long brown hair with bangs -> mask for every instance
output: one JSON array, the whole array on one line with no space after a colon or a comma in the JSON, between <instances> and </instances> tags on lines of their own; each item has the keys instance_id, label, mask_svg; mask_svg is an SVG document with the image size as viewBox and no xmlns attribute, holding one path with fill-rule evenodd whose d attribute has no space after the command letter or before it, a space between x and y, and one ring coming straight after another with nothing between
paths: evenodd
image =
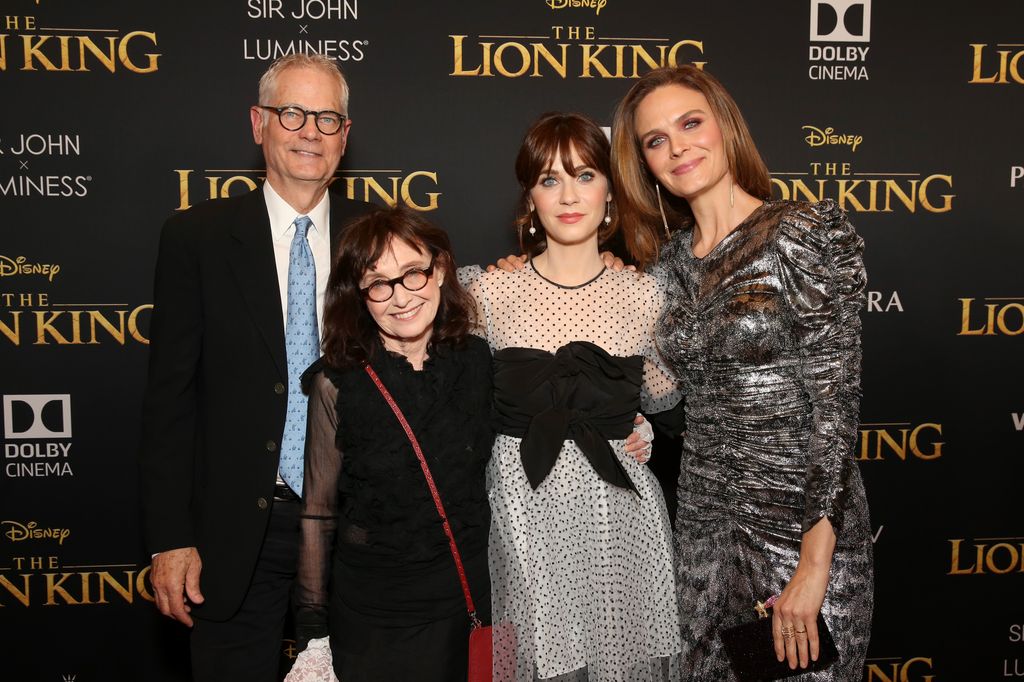
<instances>
[{"instance_id":1,"label":"long brown hair with bangs","mask_svg":"<svg viewBox=\"0 0 1024 682\"><path fill-rule=\"evenodd\" d=\"M619 104L613 122L612 146L614 182L627 249L642 269L657 261L661 242L665 237L655 186L657 181L649 171L644 161L635 124L636 110L642 100L653 91L666 85L679 85L703 94L722 133L726 159L734 181L751 196L764 200L770 199L771 190L770 177L737 104L717 79L692 65L665 67L651 71L638 80ZM661 197L669 225L680 226L692 223L693 215L686 201L663 191Z\"/></svg>"},{"instance_id":2,"label":"long brown hair with bangs","mask_svg":"<svg viewBox=\"0 0 1024 682\"><path fill-rule=\"evenodd\" d=\"M392 209L378 209L352 222L341 237L328 285L324 314L323 350L327 362L340 370L368 363L382 347L379 328L370 314L360 289L360 281L366 272L376 264L396 239L402 241L421 253L429 253L433 260L436 278L440 269L444 274L444 282L440 289L440 302L433 325L431 345L443 344L460 345L469 333L475 312L475 304L472 298L458 282L455 263L448 235L411 209L400 206Z\"/></svg>"},{"instance_id":3,"label":"long brown hair with bangs","mask_svg":"<svg viewBox=\"0 0 1024 682\"><path fill-rule=\"evenodd\" d=\"M592 119L577 113L548 112L542 115L526 132L515 162L515 172L521 188L516 224L521 249L532 258L546 249L546 236L540 220L530 208L529 193L544 173L549 172L555 159L559 159L566 170L573 168L572 154L574 150L583 164L599 172L607 179L613 195L609 141L603 131ZM618 230L618 222L613 200L609 224L599 223L598 243L606 242ZM536 235L530 235L528 231L531 224L536 228Z\"/></svg>"}]
</instances>

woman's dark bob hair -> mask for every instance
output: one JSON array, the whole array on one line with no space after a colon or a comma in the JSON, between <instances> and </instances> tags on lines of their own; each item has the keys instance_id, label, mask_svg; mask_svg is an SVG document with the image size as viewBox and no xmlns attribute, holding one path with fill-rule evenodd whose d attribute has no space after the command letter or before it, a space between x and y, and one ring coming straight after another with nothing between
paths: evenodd
<instances>
[{"instance_id":1,"label":"woman's dark bob hair","mask_svg":"<svg viewBox=\"0 0 1024 682\"><path fill-rule=\"evenodd\" d=\"M363 295L360 291L360 280L388 250L393 240L400 240L422 253L430 253L434 263L434 277L443 277L443 284L440 288L441 299L434 322L430 345L445 344L457 345L463 342L471 329L475 306L473 299L457 281L456 268L448 235L412 209L401 206L393 209L377 209L351 223L340 238L328 287L324 316L323 351L328 363L338 369L360 366L372 360L383 347L379 328L369 312Z\"/></svg>"}]
</instances>

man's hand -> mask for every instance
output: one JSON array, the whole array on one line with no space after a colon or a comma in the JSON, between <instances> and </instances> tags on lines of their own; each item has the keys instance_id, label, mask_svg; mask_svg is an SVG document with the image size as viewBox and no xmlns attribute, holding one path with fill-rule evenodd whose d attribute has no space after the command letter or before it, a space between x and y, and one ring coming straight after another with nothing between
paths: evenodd
<instances>
[{"instance_id":1,"label":"man's hand","mask_svg":"<svg viewBox=\"0 0 1024 682\"><path fill-rule=\"evenodd\" d=\"M199 581L202 563L196 547L187 547L160 552L152 558L151 578L156 604L161 613L191 627L194 621L189 614L191 610L189 603L200 604L205 600L199 589Z\"/></svg>"},{"instance_id":2,"label":"man's hand","mask_svg":"<svg viewBox=\"0 0 1024 682\"><path fill-rule=\"evenodd\" d=\"M492 272L498 269L508 272L513 272L524 268L529 260L526 254L522 254L518 256L514 255L510 255L497 261L497 265L491 264L486 267L486 272Z\"/></svg>"},{"instance_id":3,"label":"man's hand","mask_svg":"<svg viewBox=\"0 0 1024 682\"><path fill-rule=\"evenodd\" d=\"M600 256L606 267L616 272L620 272L624 269L628 271L635 272L637 267L630 265L626 266L621 258L619 258L609 251L602 251Z\"/></svg>"}]
</instances>

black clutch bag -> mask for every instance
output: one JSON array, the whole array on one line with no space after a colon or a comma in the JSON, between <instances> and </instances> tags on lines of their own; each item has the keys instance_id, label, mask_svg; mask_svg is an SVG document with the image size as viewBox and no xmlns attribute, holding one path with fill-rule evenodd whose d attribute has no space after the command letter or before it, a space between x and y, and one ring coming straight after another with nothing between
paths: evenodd
<instances>
[{"instance_id":1,"label":"black clutch bag","mask_svg":"<svg viewBox=\"0 0 1024 682\"><path fill-rule=\"evenodd\" d=\"M720 634L732 668L740 682L756 682L782 679L815 671L824 670L838 660L838 652L833 638L819 612L817 623L819 642L819 656L817 661L810 660L807 668L790 669L787 660L778 661L775 654L772 633L772 618L763 618L722 630Z\"/></svg>"}]
</instances>

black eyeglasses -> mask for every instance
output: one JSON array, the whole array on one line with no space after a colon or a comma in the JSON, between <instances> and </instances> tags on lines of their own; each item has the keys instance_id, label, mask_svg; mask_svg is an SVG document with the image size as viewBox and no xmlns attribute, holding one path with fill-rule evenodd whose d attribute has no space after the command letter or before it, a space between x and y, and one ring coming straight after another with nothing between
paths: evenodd
<instances>
[{"instance_id":1,"label":"black eyeglasses","mask_svg":"<svg viewBox=\"0 0 1024 682\"><path fill-rule=\"evenodd\" d=\"M305 124L307 117L313 116L318 130L325 135L333 135L338 133L349 116L331 110L317 111L308 111L296 106L277 107L265 105L257 105L259 108L276 112L281 126L290 131L300 130Z\"/></svg>"},{"instance_id":2,"label":"black eyeglasses","mask_svg":"<svg viewBox=\"0 0 1024 682\"><path fill-rule=\"evenodd\" d=\"M417 268L410 269L398 277L388 280L375 280L368 286L359 290L365 297L374 302L386 302L394 295L394 287L399 283L408 291L417 291L424 288L432 275L434 264L432 260L429 266L423 269Z\"/></svg>"}]
</instances>

